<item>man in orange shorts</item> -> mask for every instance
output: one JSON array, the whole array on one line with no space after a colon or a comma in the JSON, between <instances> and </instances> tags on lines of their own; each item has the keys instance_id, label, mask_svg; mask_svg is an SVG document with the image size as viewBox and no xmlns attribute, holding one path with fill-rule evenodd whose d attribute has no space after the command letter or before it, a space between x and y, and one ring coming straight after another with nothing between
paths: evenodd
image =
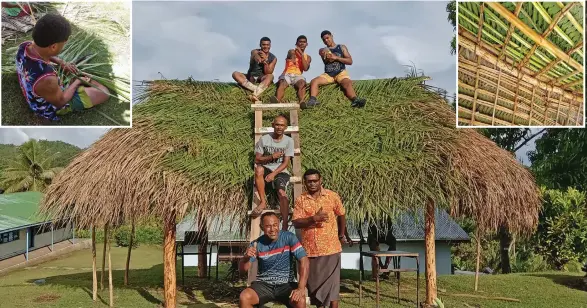
<instances>
[{"instance_id":1,"label":"man in orange shorts","mask_svg":"<svg viewBox=\"0 0 587 308\"><path fill-rule=\"evenodd\" d=\"M319 104L316 98L320 86L336 83L341 87L345 95L351 102L351 107L356 107L361 108L365 106L367 100L357 97L355 92L349 75L346 70L346 65L352 65L353 61L351 56L346 46L342 44L335 44L331 31L325 30L321 32L321 38L327 47L320 50L320 54L325 65L325 73L313 79L310 85L310 99L305 107L313 107Z\"/></svg>"},{"instance_id":2,"label":"man in orange shorts","mask_svg":"<svg viewBox=\"0 0 587 308\"><path fill-rule=\"evenodd\" d=\"M305 91L306 81L302 74L304 72L309 70L311 61L311 57L304 52L307 46L307 37L301 34L296 41L296 48L288 51L285 68L279 79L276 91L276 95L270 98L271 103L279 103L283 98L285 91L288 86L293 86L296 91L297 91L298 103L302 103L305 96Z\"/></svg>"}]
</instances>

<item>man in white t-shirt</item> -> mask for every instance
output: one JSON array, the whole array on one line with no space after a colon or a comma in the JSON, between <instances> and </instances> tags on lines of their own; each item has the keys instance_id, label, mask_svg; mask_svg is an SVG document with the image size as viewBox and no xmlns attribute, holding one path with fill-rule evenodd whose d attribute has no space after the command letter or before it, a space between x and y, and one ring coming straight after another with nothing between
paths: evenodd
<instances>
[{"instance_id":1,"label":"man in white t-shirt","mask_svg":"<svg viewBox=\"0 0 587 308\"><path fill-rule=\"evenodd\" d=\"M265 189L267 185L276 191L280 205L280 212L282 216L282 230L288 230L289 202L286 192L286 188L289 182L290 175L287 169L291 159L294 155L294 143L292 138L283 134L288 126L287 119L283 116L277 116L273 121L272 126L275 132L261 136L255 147L255 184L261 200L260 204L253 210L252 216L256 217L262 214L262 211L266 209L267 205L267 201Z\"/></svg>"}]
</instances>

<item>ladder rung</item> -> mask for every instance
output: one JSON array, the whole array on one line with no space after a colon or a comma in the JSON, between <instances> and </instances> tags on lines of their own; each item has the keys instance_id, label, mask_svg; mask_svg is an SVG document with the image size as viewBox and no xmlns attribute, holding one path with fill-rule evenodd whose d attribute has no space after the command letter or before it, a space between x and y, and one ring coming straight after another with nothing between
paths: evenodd
<instances>
[{"instance_id":1,"label":"ladder rung","mask_svg":"<svg viewBox=\"0 0 587 308\"><path fill-rule=\"evenodd\" d=\"M295 148L294 150L294 154L300 154L301 152L302 151L298 148Z\"/></svg>"},{"instance_id":2,"label":"ladder rung","mask_svg":"<svg viewBox=\"0 0 587 308\"><path fill-rule=\"evenodd\" d=\"M280 210L278 209L265 209L267 210L263 210L262 213L263 214L268 212L272 212L276 214L277 215L281 215ZM250 210L246 213L250 216L252 212L252 210ZM293 211L290 210L289 213L291 216L293 213Z\"/></svg>"},{"instance_id":3,"label":"ladder rung","mask_svg":"<svg viewBox=\"0 0 587 308\"><path fill-rule=\"evenodd\" d=\"M255 128L255 133L258 134L264 134L271 133L274 131L273 127L263 127L259 128ZM297 126L288 126L286 130L285 129L285 133L299 132L299 127Z\"/></svg>"},{"instance_id":4,"label":"ladder rung","mask_svg":"<svg viewBox=\"0 0 587 308\"><path fill-rule=\"evenodd\" d=\"M300 108L299 104L295 103L286 103L270 104L266 104L256 103L251 105L252 109L255 110L270 110L287 109L292 110L296 109L300 109Z\"/></svg>"},{"instance_id":5,"label":"ladder rung","mask_svg":"<svg viewBox=\"0 0 587 308\"><path fill-rule=\"evenodd\" d=\"M290 179L290 181L288 182L293 183L301 183L302 181L301 182L301 177L295 176L291 176Z\"/></svg>"}]
</instances>

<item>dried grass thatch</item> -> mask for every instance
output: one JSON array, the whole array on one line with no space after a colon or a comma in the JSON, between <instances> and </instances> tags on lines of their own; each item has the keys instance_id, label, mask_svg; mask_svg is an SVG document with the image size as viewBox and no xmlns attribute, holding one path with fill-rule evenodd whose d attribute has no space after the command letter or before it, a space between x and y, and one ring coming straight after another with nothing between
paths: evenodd
<instances>
[{"instance_id":1,"label":"dried grass thatch","mask_svg":"<svg viewBox=\"0 0 587 308\"><path fill-rule=\"evenodd\" d=\"M496 230L503 223L514 233L530 232L536 225L539 207L539 196L532 175L508 153L474 131L454 129L454 113L447 103L421 86L424 77L415 78L355 81L356 92L369 100L367 107L360 110L351 108L339 89L333 86L323 88L319 97L323 105L300 114L302 160L303 168L318 168L324 175L325 186L340 193L347 209L350 223L358 223L366 220L378 224L400 211L424 207L429 197L440 207L449 208L454 216L473 216L484 231ZM197 216L224 215L237 227L246 227L246 213L252 193L253 115L245 92L234 84L188 81L153 81L140 98L143 102L134 107L133 129L112 129L76 159L53 181L42 202L42 209L46 214L68 219L76 219L79 227L108 224L116 226L123 222L152 215L181 218L192 211ZM265 112L266 126L277 113ZM286 99L295 100L291 89L286 92ZM264 100L273 93L274 87L264 93Z\"/></svg>"},{"instance_id":2,"label":"dried grass thatch","mask_svg":"<svg viewBox=\"0 0 587 308\"><path fill-rule=\"evenodd\" d=\"M584 119L584 57L583 36L584 2L503 2L459 2L458 7L458 61L458 89L459 122L463 125L484 126L488 125L499 126L523 125L540 126L582 126Z\"/></svg>"}]
</instances>

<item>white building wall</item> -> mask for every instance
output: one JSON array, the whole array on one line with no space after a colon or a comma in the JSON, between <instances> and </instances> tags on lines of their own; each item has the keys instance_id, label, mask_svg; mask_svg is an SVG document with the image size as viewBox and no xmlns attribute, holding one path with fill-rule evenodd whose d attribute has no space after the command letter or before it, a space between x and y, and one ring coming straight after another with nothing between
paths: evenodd
<instances>
[{"instance_id":1,"label":"white building wall","mask_svg":"<svg viewBox=\"0 0 587 308\"><path fill-rule=\"evenodd\" d=\"M436 242L436 262L438 275L446 275L451 274L451 258L450 245L445 242ZM341 266L344 269L350 269L359 270L359 245L354 243L353 247L344 246L341 258L342 263ZM425 246L423 241L417 241L413 242L397 242L397 250L420 253L420 273L424 274L425 264ZM401 258L400 268L416 268L416 261L412 258ZM189 255L185 257L185 266L198 266L198 255ZM198 251L198 246L194 245L185 246L186 253L194 253ZM366 257L363 259L365 270L371 270L371 258ZM212 266L216 266L216 246L214 246L212 252ZM387 245L381 244L380 247L381 250L387 250ZM363 246L364 251L369 251L368 245Z\"/></svg>"},{"instance_id":2,"label":"white building wall","mask_svg":"<svg viewBox=\"0 0 587 308\"><path fill-rule=\"evenodd\" d=\"M34 248L38 248L48 246L50 246L52 242L52 236L50 227L41 229L42 233L36 233L34 240ZM53 232L53 243L57 243L72 237L71 226L68 224L66 228L56 229Z\"/></svg>"},{"instance_id":3,"label":"white building wall","mask_svg":"<svg viewBox=\"0 0 587 308\"><path fill-rule=\"evenodd\" d=\"M19 240L7 243L0 244L0 258L3 258L3 256L10 255L16 253L24 253L26 250L27 228L19 229ZM50 227L46 229L41 229L44 233L35 233L37 234L30 233L29 236L34 236L33 247L29 248L29 251L39 248L51 245L51 232ZM54 230L53 237L53 243L57 243L72 238L71 225L66 225L68 227Z\"/></svg>"}]
</instances>

